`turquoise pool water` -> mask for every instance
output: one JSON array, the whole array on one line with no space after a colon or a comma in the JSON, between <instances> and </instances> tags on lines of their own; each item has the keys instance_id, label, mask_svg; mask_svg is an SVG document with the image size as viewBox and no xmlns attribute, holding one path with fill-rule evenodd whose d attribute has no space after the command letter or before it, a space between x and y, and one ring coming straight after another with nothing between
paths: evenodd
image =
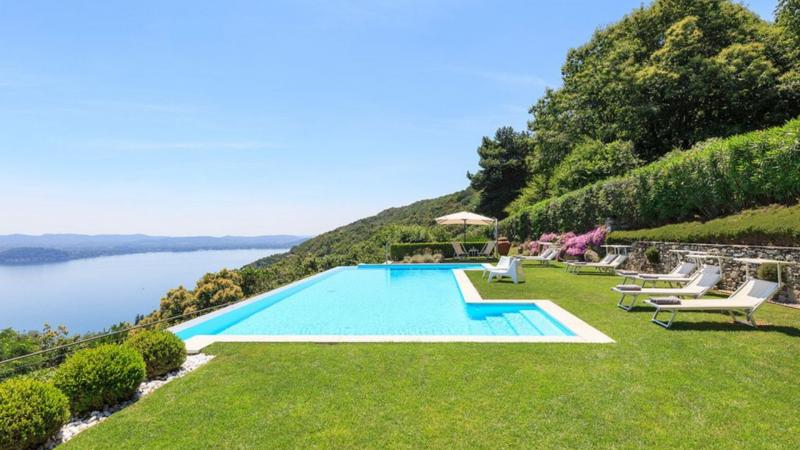
<instances>
[{"instance_id":1,"label":"turquoise pool water","mask_svg":"<svg viewBox=\"0 0 800 450\"><path fill-rule=\"evenodd\" d=\"M473 265L423 265L377 266L342 267L275 293L268 293L250 303L179 331L178 336L185 340L196 335L380 335L459 336L468 335L491 336L573 336L571 331L534 304L505 304L477 305L465 303L453 273L452 268L478 268Z\"/></svg>"}]
</instances>

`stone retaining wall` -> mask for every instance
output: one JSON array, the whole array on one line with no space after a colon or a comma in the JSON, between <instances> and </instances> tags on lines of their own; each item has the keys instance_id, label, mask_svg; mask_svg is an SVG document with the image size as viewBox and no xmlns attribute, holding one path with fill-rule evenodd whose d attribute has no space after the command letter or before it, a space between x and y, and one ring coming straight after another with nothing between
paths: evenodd
<instances>
[{"instance_id":1,"label":"stone retaining wall","mask_svg":"<svg viewBox=\"0 0 800 450\"><path fill-rule=\"evenodd\" d=\"M790 262L800 262L800 247L784 247L706 244L694 244L667 242L640 241L633 244L625 268L644 272L665 273L670 271L678 264L679 254L669 252L669 250L688 250L712 253L731 258L740 257L763 258L779 260ZM799 304L798 299L800 295L800 264L792 264L784 266L788 276L784 280L785 286L773 300L780 303ZM729 259L722 259L722 278L717 287L722 290L732 291L746 280L746 269L745 264ZM645 249L653 245L659 249L661 262L655 265L648 262L644 254ZM758 266L750 264L751 274L755 274Z\"/></svg>"}]
</instances>

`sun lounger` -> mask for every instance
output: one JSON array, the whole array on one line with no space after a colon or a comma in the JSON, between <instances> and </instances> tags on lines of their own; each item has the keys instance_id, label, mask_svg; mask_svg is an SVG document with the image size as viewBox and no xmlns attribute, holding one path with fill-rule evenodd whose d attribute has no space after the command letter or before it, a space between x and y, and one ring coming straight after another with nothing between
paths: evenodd
<instances>
[{"instance_id":1,"label":"sun lounger","mask_svg":"<svg viewBox=\"0 0 800 450\"><path fill-rule=\"evenodd\" d=\"M656 311L651 321L666 328L671 326L678 312L724 311L729 313L733 321L756 327L753 315L758 308L777 293L780 285L774 282L756 279L750 279L741 286L727 299L699 299L695 300L665 299L655 298L644 301L655 307ZM669 320L665 322L658 319L658 315L663 312L672 312ZM737 321L734 312L742 312L746 317L747 321Z\"/></svg>"},{"instance_id":2,"label":"sun lounger","mask_svg":"<svg viewBox=\"0 0 800 450\"><path fill-rule=\"evenodd\" d=\"M538 255L532 256L525 256L519 257L526 261L535 261L539 262L543 264L547 264L552 261L558 256L559 250L555 248L548 248Z\"/></svg>"},{"instance_id":3,"label":"sun lounger","mask_svg":"<svg viewBox=\"0 0 800 450\"><path fill-rule=\"evenodd\" d=\"M584 268L594 268L598 271L607 272L611 272L619 268L627 259L627 255L621 254L608 254L600 261L595 263L577 262L573 262L567 263L566 271L577 274Z\"/></svg>"},{"instance_id":4,"label":"sun lounger","mask_svg":"<svg viewBox=\"0 0 800 450\"><path fill-rule=\"evenodd\" d=\"M487 274L490 270L494 270L507 269L511 261L511 257L507 256L501 256L497 264L495 265L485 263L481 265L483 269L482 277Z\"/></svg>"},{"instance_id":5,"label":"sun lounger","mask_svg":"<svg viewBox=\"0 0 800 450\"><path fill-rule=\"evenodd\" d=\"M623 284L627 283L629 279L641 281L643 288L647 282L654 283L660 281L670 283L684 284L689 282L694 278L692 275L697 266L694 262L682 262L675 267L672 271L666 274L642 273L632 271L616 270L617 275L624 277Z\"/></svg>"},{"instance_id":6,"label":"sun lounger","mask_svg":"<svg viewBox=\"0 0 800 450\"><path fill-rule=\"evenodd\" d=\"M636 285L619 285L613 288L612 291L622 294L617 306L623 309L630 311L634 306L638 298L642 296L652 297L663 296L690 297L699 297L703 295L716 285L721 278L719 266L705 265L700 271L695 278L683 287L677 288L647 288ZM627 305L625 302L626 297L631 297L632 301Z\"/></svg>"},{"instance_id":7,"label":"sun lounger","mask_svg":"<svg viewBox=\"0 0 800 450\"><path fill-rule=\"evenodd\" d=\"M452 242L452 244L454 251L455 257L463 257L468 256L468 254L465 250L460 242Z\"/></svg>"},{"instance_id":8,"label":"sun lounger","mask_svg":"<svg viewBox=\"0 0 800 450\"><path fill-rule=\"evenodd\" d=\"M486 244L479 253L479 256L483 256L487 257L492 256L496 243L496 241L492 240L493 241L488 241Z\"/></svg>"},{"instance_id":9,"label":"sun lounger","mask_svg":"<svg viewBox=\"0 0 800 450\"><path fill-rule=\"evenodd\" d=\"M517 284L519 280L518 273L518 265L520 264L520 260L516 258L511 258L508 267L504 268L492 269L488 270L489 275L488 278L488 282L491 282L495 278L499 280L503 277L509 277L513 280L514 284Z\"/></svg>"}]
</instances>

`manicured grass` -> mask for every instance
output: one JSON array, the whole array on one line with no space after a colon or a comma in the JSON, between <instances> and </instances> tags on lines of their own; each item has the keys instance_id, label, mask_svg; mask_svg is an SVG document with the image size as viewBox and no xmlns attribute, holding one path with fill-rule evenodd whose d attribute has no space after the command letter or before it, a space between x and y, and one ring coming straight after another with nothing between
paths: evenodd
<instances>
[{"instance_id":1,"label":"manicured grass","mask_svg":"<svg viewBox=\"0 0 800 450\"><path fill-rule=\"evenodd\" d=\"M605 275L570 275L556 267L529 266L525 284L495 283L488 285L476 275L471 278L485 298L549 298L618 341L612 344L217 344L206 350L218 357L202 369L168 385L68 443L65 448L409 448L639 448L643 447L684 448L800 448L800 426L796 418L800 395L800 311L768 304L756 316L763 325L757 331L733 324L721 314L685 314L671 331L649 323L650 311L643 308L629 313L619 310L609 289L619 278Z\"/></svg>"}]
</instances>

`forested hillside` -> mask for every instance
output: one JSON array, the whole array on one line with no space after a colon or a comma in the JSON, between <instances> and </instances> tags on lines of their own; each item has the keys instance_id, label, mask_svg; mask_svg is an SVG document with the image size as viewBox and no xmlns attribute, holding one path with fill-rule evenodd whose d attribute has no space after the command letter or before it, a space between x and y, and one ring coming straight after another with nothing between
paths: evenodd
<instances>
[{"instance_id":1,"label":"forested hillside","mask_svg":"<svg viewBox=\"0 0 800 450\"><path fill-rule=\"evenodd\" d=\"M739 4L726 0L658 0L634 11L616 23L597 30L589 42L569 51L562 69L562 88L548 90L532 107L528 130L516 132L504 126L493 139L485 137L479 149L481 171L470 176L472 187L481 193L478 211L502 217L540 201L611 176L625 174L633 167L650 162L675 149L687 149L702 141L780 125L800 114L800 24L798 0L779 1L776 24L763 20Z\"/></svg>"},{"instance_id":2,"label":"forested hillside","mask_svg":"<svg viewBox=\"0 0 800 450\"><path fill-rule=\"evenodd\" d=\"M385 245L392 242L393 235L410 231L406 226L417 225L413 229L418 233L437 233L436 229L430 229L434 224L434 218L457 211L474 209L477 197L474 191L467 189L466 190L436 198L419 201L406 206L389 208L374 216L368 217L317 236L293 248L291 253L295 255L311 256L324 258L333 265L346 264L361 262L382 262L385 258ZM286 256L275 255L252 263L256 267L263 267ZM446 230L442 230L446 235Z\"/></svg>"}]
</instances>

